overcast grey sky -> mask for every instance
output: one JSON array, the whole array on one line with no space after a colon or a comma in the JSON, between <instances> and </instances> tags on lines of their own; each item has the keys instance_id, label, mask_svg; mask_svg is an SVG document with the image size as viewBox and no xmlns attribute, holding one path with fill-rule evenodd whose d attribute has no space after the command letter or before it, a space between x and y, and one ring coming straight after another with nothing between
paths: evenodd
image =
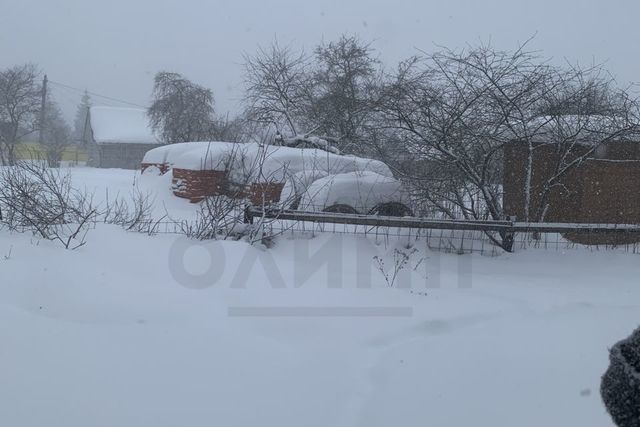
<instances>
[{"instance_id":1,"label":"overcast grey sky","mask_svg":"<svg viewBox=\"0 0 640 427\"><path fill-rule=\"evenodd\" d=\"M458 47L491 39L494 45L501 48L513 48L537 32L532 46L557 61L567 59L573 62L589 63L606 61L607 66L622 84L640 81L640 0L438 0L329 0L308 2L297 0L0 0L0 68L26 62L35 62L55 81L144 105L149 103L153 75L160 69L181 72L191 79L214 90L218 111L237 111L242 93L242 52L253 52L259 44L265 45L274 39L310 49L321 40L331 40L345 32L358 35L365 40L372 40L381 58L390 67L398 60L416 52L416 48L432 51L436 45ZM71 116L80 97L75 92L54 87L53 94ZM96 98L93 103L116 105Z\"/></svg>"}]
</instances>

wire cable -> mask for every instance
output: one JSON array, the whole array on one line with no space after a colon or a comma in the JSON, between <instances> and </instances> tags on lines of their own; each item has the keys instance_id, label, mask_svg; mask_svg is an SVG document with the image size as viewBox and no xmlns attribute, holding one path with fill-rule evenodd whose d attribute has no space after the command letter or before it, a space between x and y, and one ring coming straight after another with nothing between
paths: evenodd
<instances>
[{"instance_id":1,"label":"wire cable","mask_svg":"<svg viewBox=\"0 0 640 427\"><path fill-rule=\"evenodd\" d=\"M149 108L146 106L120 99L104 95L78 88L55 81L49 80L49 83L57 86L65 88L82 93L86 93L92 96L102 98L116 102L124 104L141 108Z\"/></svg>"}]
</instances>

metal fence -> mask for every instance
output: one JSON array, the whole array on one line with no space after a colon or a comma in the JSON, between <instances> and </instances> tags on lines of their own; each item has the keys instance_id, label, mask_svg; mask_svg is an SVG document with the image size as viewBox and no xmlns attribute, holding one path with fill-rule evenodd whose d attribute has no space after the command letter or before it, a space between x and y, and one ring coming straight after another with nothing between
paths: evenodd
<instances>
[{"instance_id":1,"label":"metal fence","mask_svg":"<svg viewBox=\"0 0 640 427\"><path fill-rule=\"evenodd\" d=\"M314 235L323 233L361 235L379 242L401 239L409 242L424 241L430 249L448 253L476 253L493 256L505 253L504 249L495 243L495 238L506 236L511 239L511 250L516 251L534 248L559 251L570 250L601 251L614 250L640 254L640 224L539 223L483 220L450 220L414 217L392 217L368 215L269 209L250 207L244 213L246 221L262 228L266 236L288 235ZM153 224L153 233L182 235L189 225L187 221L160 221Z\"/></svg>"},{"instance_id":2,"label":"metal fence","mask_svg":"<svg viewBox=\"0 0 640 427\"><path fill-rule=\"evenodd\" d=\"M286 233L326 233L357 234L370 236L376 239L400 238L409 240L425 240L429 248L443 252L464 253L479 253L487 255L497 255L505 252L504 248L496 244L496 240L507 240L510 251L515 251L530 248L538 248L550 250L566 250L570 249L594 251L605 250L617 250L640 254L640 224L539 223L508 221L472 220L450 220L408 217L388 217L368 215L315 212L304 212L292 210L271 210L252 207L247 210L247 220L255 222L258 218L262 227L271 235Z\"/></svg>"}]
</instances>

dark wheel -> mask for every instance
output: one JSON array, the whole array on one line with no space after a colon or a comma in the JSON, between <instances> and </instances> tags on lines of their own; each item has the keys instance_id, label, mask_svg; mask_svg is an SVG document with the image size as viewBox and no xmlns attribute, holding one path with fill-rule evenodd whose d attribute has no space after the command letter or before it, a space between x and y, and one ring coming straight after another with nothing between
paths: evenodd
<instances>
[{"instance_id":1,"label":"dark wheel","mask_svg":"<svg viewBox=\"0 0 640 427\"><path fill-rule=\"evenodd\" d=\"M300 204L301 198L301 196L296 196L288 207L287 209L293 210L297 210Z\"/></svg>"},{"instance_id":2,"label":"dark wheel","mask_svg":"<svg viewBox=\"0 0 640 427\"><path fill-rule=\"evenodd\" d=\"M354 214L358 214L358 213L355 208L349 205L343 204L334 204L324 209L323 212L333 213Z\"/></svg>"},{"instance_id":3,"label":"dark wheel","mask_svg":"<svg viewBox=\"0 0 640 427\"><path fill-rule=\"evenodd\" d=\"M407 216L413 216L413 213L410 208L403 204L398 202L388 202L379 204L372 209L368 213L369 215L392 216L398 217Z\"/></svg>"}]
</instances>

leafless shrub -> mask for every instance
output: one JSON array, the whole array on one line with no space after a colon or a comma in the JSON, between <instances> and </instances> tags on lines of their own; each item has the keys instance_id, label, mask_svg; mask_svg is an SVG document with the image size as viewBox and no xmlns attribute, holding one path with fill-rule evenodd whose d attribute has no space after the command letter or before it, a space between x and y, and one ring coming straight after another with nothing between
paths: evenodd
<instances>
[{"instance_id":1,"label":"leafless shrub","mask_svg":"<svg viewBox=\"0 0 640 427\"><path fill-rule=\"evenodd\" d=\"M373 258L376 263L376 267L380 271L389 287L394 287L397 279L400 273L410 262L411 256L417 252L417 248L413 248L407 251L396 248L393 253L393 264L389 269L386 265L384 261L381 257L377 256ZM421 259L414 269L415 270L422 261Z\"/></svg>"},{"instance_id":2,"label":"leafless shrub","mask_svg":"<svg viewBox=\"0 0 640 427\"><path fill-rule=\"evenodd\" d=\"M306 102L309 96L309 58L304 52L300 52L274 42L267 50L262 48L253 56L245 55L245 87L246 93L245 100L249 118L267 126L273 126L280 132L297 135L300 119L304 114Z\"/></svg>"},{"instance_id":3,"label":"leafless shrub","mask_svg":"<svg viewBox=\"0 0 640 427\"><path fill-rule=\"evenodd\" d=\"M153 215L155 201L149 193L144 193L135 188L128 199L117 195L112 201L107 194L105 209L100 213L104 223L119 225L125 230L143 233L150 235L156 234L159 225L167 216L167 214L156 220Z\"/></svg>"},{"instance_id":4,"label":"leafless shrub","mask_svg":"<svg viewBox=\"0 0 640 427\"><path fill-rule=\"evenodd\" d=\"M0 224L12 230L23 232L30 231L41 238L59 242L67 249L75 249L86 244L85 237L90 227L94 222L98 214L91 197L86 193L72 188L70 174L47 168L43 161L19 161L13 166L0 168Z\"/></svg>"},{"instance_id":5,"label":"leafless shrub","mask_svg":"<svg viewBox=\"0 0 640 427\"><path fill-rule=\"evenodd\" d=\"M237 240L243 238L249 225L244 224L244 213L245 201L241 199L221 195L206 198L201 204L200 209L196 214L196 219L192 221L183 221L179 222L181 232L187 237L201 240L216 239L225 240L230 239Z\"/></svg>"}]
</instances>

